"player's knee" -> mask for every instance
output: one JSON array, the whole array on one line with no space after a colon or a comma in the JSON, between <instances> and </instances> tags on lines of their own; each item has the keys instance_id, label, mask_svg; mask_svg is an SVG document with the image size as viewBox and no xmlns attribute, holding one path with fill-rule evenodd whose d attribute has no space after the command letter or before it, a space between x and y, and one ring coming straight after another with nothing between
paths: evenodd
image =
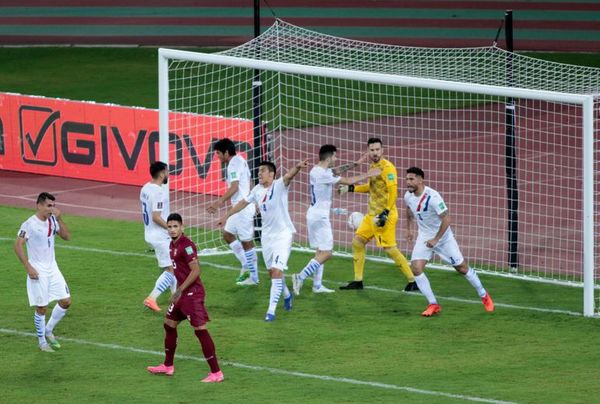
<instances>
[{"instance_id":1,"label":"player's knee","mask_svg":"<svg viewBox=\"0 0 600 404\"><path fill-rule=\"evenodd\" d=\"M37 306L36 308L36 312L40 315L45 315L47 310L47 306Z\"/></svg>"},{"instance_id":2,"label":"player's knee","mask_svg":"<svg viewBox=\"0 0 600 404\"><path fill-rule=\"evenodd\" d=\"M195 327L192 328L197 331L203 330L207 330L207 325L205 324Z\"/></svg>"},{"instance_id":3,"label":"player's knee","mask_svg":"<svg viewBox=\"0 0 600 404\"><path fill-rule=\"evenodd\" d=\"M461 264L454 266L455 270L463 275L467 273L469 268L467 263L465 262L467 261L463 261Z\"/></svg>"},{"instance_id":4,"label":"player's knee","mask_svg":"<svg viewBox=\"0 0 600 404\"><path fill-rule=\"evenodd\" d=\"M72 301L71 298L67 298L67 299L60 300L58 303L60 307L66 310L67 309L71 306Z\"/></svg>"},{"instance_id":5,"label":"player's knee","mask_svg":"<svg viewBox=\"0 0 600 404\"><path fill-rule=\"evenodd\" d=\"M281 269L275 268L270 268L269 271L271 279L279 279L283 278L283 272Z\"/></svg>"},{"instance_id":6,"label":"player's knee","mask_svg":"<svg viewBox=\"0 0 600 404\"><path fill-rule=\"evenodd\" d=\"M166 319L163 324L163 327L167 333L169 333L173 331L177 328L177 323L176 323L171 320Z\"/></svg>"},{"instance_id":7,"label":"player's knee","mask_svg":"<svg viewBox=\"0 0 600 404\"><path fill-rule=\"evenodd\" d=\"M353 239L352 244L353 249L359 250L365 248L366 240L362 239L362 238L357 236Z\"/></svg>"},{"instance_id":8,"label":"player's knee","mask_svg":"<svg viewBox=\"0 0 600 404\"><path fill-rule=\"evenodd\" d=\"M224 230L223 231L223 236L224 240L228 243L231 243L235 241L236 239L236 237L232 234Z\"/></svg>"},{"instance_id":9,"label":"player's knee","mask_svg":"<svg viewBox=\"0 0 600 404\"><path fill-rule=\"evenodd\" d=\"M252 249L253 247L254 249L254 244L252 240L248 240L250 241L242 241L242 245L245 251Z\"/></svg>"}]
</instances>

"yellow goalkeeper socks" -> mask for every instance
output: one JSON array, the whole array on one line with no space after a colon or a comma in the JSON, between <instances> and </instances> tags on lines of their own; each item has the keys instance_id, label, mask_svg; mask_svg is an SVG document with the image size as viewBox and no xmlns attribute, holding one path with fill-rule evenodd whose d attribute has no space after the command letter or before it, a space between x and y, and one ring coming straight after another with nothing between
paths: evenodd
<instances>
[{"instance_id":1,"label":"yellow goalkeeper socks","mask_svg":"<svg viewBox=\"0 0 600 404\"><path fill-rule=\"evenodd\" d=\"M404 256L398 249L396 246L392 248L386 249L386 252L391 259L392 259L409 282L413 282L415 281L413 273L407 260Z\"/></svg>"},{"instance_id":2,"label":"yellow goalkeeper socks","mask_svg":"<svg viewBox=\"0 0 600 404\"><path fill-rule=\"evenodd\" d=\"M365 260L365 245L358 241L353 240L352 244L354 267L354 281L362 281L363 279Z\"/></svg>"}]
</instances>

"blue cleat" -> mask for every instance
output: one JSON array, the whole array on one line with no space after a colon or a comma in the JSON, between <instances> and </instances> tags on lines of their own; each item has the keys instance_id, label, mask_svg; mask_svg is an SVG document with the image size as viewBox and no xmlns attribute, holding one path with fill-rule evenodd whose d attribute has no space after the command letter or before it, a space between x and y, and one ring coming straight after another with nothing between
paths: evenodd
<instances>
[{"instance_id":1,"label":"blue cleat","mask_svg":"<svg viewBox=\"0 0 600 404\"><path fill-rule=\"evenodd\" d=\"M284 298L284 308L286 311L290 311L292 310L293 298L293 294L290 293L290 295L288 298Z\"/></svg>"},{"instance_id":2,"label":"blue cleat","mask_svg":"<svg viewBox=\"0 0 600 404\"><path fill-rule=\"evenodd\" d=\"M271 322L275 321L275 316L276 315L267 313L264 320L266 322Z\"/></svg>"}]
</instances>

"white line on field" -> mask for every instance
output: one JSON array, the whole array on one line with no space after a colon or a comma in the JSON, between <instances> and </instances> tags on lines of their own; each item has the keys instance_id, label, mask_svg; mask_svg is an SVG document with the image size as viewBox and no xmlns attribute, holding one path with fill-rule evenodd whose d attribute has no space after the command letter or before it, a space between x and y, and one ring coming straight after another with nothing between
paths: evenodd
<instances>
[{"instance_id":1,"label":"white line on field","mask_svg":"<svg viewBox=\"0 0 600 404\"><path fill-rule=\"evenodd\" d=\"M251 365L228 361L221 361L222 365L249 370L267 372L275 374L328 381L386 389L403 391L413 393L457 399L468 401L491 403L513 403L511 402L472 396L420 389L411 387L377 382L373 382L341 377L327 376L267 367ZM60 340L82 345L87 345L101 348L147 354L147 355L164 356L164 352L155 351L113 344L103 343L73 338L62 337ZM24 332L12 329L0 328L0 333L25 337L36 337L35 333ZM177 355L177 359L182 359L200 362L206 362L203 358L186 355Z\"/></svg>"},{"instance_id":2,"label":"white line on field","mask_svg":"<svg viewBox=\"0 0 600 404\"><path fill-rule=\"evenodd\" d=\"M71 207L81 208L91 210L97 210L111 212L120 213L135 214L140 213L137 211L121 209L116 209L97 207L86 205L82 205L63 202L61 201L58 207L66 206ZM8 198L17 199L35 202L37 198L32 198L28 197L11 195L1 194L0 193L0 197Z\"/></svg>"},{"instance_id":3,"label":"white line on field","mask_svg":"<svg viewBox=\"0 0 600 404\"><path fill-rule=\"evenodd\" d=\"M74 246L61 244L57 244L56 247L70 250L106 254L120 256L128 256L150 258L154 259L154 255L141 253L117 251L106 249ZM556 314L563 314L580 317L582 313L565 310L541 308L529 306L522 306L495 302L496 307ZM375 290L382 292L401 294L416 297L422 298L421 293L405 292L403 290L391 289L374 286L365 286L365 289ZM439 300L444 300L472 304L481 304L480 300L465 299L456 297L436 295ZM204 258L201 264L210 267L234 271L239 271L239 268L227 265L219 264L208 261ZM345 282L324 281L324 283L329 284L343 285ZM0 237L0 241L13 241L14 239L4 237ZM259 271L265 274L266 271Z\"/></svg>"},{"instance_id":4,"label":"white line on field","mask_svg":"<svg viewBox=\"0 0 600 404\"><path fill-rule=\"evenodd\" d=\"M67 193L72 192L77 192L85 190L89 190L102 188L113 187L119 185L117 184L108 184L104 184L75 188L71 189L59 190L50 190L49 192L54 195ZM37 198L38 194L38 193L34 194L24 195L21 197L26 198L33 198L33 197Z\"/></svg>"}]
</instances>

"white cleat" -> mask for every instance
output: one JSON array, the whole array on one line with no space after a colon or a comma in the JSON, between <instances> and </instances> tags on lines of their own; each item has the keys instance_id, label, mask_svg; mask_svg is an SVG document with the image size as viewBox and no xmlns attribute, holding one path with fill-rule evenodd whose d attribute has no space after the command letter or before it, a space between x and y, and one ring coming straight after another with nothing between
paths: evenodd
<instances>
[{"instance_id":1,"label":"white cleat","mask_svg":"<svg viewBox=\"0 0 600 404\"><path fill-rule=\"evenodd\" d=\"M245 280L236 282L237 285L244 286L255 286L259 284L259 282L256 282L250 278L246 278Z\"/></svg>"},{"instance_id":2,"label":"white cleat","mask_svg":"<svg viewBox=\"0 0 600 404\"><path fill-rule=\"evenodd\" d=\"M328 288L322 285L318 288L314 288L312 289L313 293L333 293L336 291Z\"/></svg>"},{"instance_id":3,"label":"white cleat","mask_svg":"<svg viewBox=\"0 0 600 404\"><path fill-rule=\"evenodd\" d=\"M39 345L39 349L44 352L55 352L51 347L49 344L46 343L44 344Z\"/></svg>"},{"instance_id":4,"label":"white cleat","mask_svg":"<svg viewBox=\"0 0 600 404\"><path fill-rule=\"evenodd\" d=\"M300 291L303 285L303 280L300 279L299 274L294 274L292 275L293 291L296 296L298 296L300 295Z\"/></svg>"}]
</instances>

